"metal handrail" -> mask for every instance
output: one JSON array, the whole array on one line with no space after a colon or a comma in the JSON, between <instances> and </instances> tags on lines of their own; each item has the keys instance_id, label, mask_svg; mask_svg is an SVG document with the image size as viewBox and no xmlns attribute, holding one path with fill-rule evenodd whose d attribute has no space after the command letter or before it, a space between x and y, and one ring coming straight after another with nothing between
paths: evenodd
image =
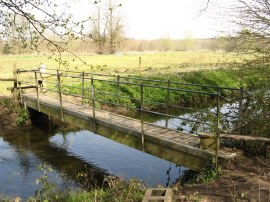
<instances>
[{"instance_id":1,"label":"metal handrail","mask_svg":"<svg viewBox=\"0 0 270 202\"><path fill-rule=\"evenodd\" d=\"M164 116L166 117L166 127L168 124L168 118L175 118L181 120L207 125L213 125L213 123L206 122L195 119L190 119L172 115L169 111L170 108L176 108L195 111L199 113L204 113L211 114L216 116L216 131L217 137L219 137L220 127L220 121L221 117L226 117L220 112L221 104L221 99L228 103L239 100L240 106L243 99L247 99L250 94L241 88L235 88L215 86L211 86L196 84L189 84L185 83L160 80L154 80L143 78L121 76L81 72L65 70L59 70L47 68L47 70L56 71L56 73L50 72L41 73L56 78L55 83L46 79L47 84L55 85L54 89L42 87L42 88L51 92L57 93L57 98L60 101L61 115L62 120L64 120L62 101L62 96L69 96L79 98L83 101L79 106L85 106L84 100L89 100L91 104L93 112L93 122L95 129L95 111L96 107L94 103L98 102L107 105L111 105L137 111L141 113L141 124L142 142L144 142L144 126L143 113L147 113ZM194 108L179 106L170 102L170 95L172 91L182 92L192 94L198 94L211 96L211 98L217 100L216 110L214 112L205 110L198 110ZM144 98L144 92L145 88L159 89L166 90L166 99L164 96L164 102L151 101ZM119 91L122 85L137 86L139 91L140 97L123 96ZM95 82L105 82L111 84L116 89L116 93L112 92L108 92L105 90L96 89ZM36 90L38 107L39 105L39 88L37 80L37 73L39 73L39 69L26 70L20 69L16 72L17 74L34 72L35 76ZM221 95L221 90L240 91L240 97L229 99ZM176 85L207 88L216 90L216 93L204 91L174 87ZM145 108L145 103L164 106L166 111L165 113ZM135 107L121 104L121 99L137 100L141 107ZM61 79L62 77L72 79L77 82L82 82L82 88L76 86L63 83ZM105 95L112 96L114 101L112 102L100 99L97 95ZM78 93L68 93L63 87L72 88L82 91ZM85 87L85 82L91 81L90 86ZM113 79L94 78L94 76L99 77L108 77ZM29 82L20 82L20 91L22 84L26 84ZM69 73L75 73L80 75L72 75ZM238 113L242 113L240 108ZM167 83L167 86L163 85ZM143 83L148 82L150 83Z\"/></svg>"}]
</instances>

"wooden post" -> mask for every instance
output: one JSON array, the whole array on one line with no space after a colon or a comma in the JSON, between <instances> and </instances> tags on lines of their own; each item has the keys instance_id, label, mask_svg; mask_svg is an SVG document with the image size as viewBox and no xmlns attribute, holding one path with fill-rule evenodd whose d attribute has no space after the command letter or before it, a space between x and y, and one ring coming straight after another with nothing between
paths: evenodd
<instances>
[{"instance_id":1,"label":"wooden post","mask_svg":"<svg viewBox=\"0 0 270 202\"><path fill-rule=\"evenodd\" d=\"M85 75L84 70L82 73L82 103L80 104L84 105L84 98L85 92L84 94L85 90L84 92L85 78L84 79Z\"/></svg>"},{"instance_id":2,"label":"wooden post","mask_svg":"<svg viewBox=\"0 0 270 202\"><path fill-rule=\"evenodd\" d=\"M120 91L120 77L118 74L117 79L117 93L116 91L117 99L117 113L118 113L120 106L119 107L120 103L119 93Z\"/></svg>"},{"instance_id":3,"label":"wooden post","mask_svg":"<svg viewBox=\"0 0 270 202\"><path fill-rule=\"evenodd\" d=\"M22 82L20 79L20 75L18 72L18 81L19 87L20 101L21 105L23 103L22 94L21 82Z\"/></svg>"},{"instance_id":4,"label":"wooden post","mask_svg":"<svg viewBox=\"0 0 270 202\"><path fill-rule=\"evenodd\" d=\"M58 94L60 102L60 106L61 116L61 121L64 121L63 109L62 100L61 85L61 81L60 76L59 69L57 69L57 80Z\"/></svg>"},{"instance_id":5,"label":"wooden post","mask_svg":"<svg viewBox=\"0 0 270 202\"><path fill-rule=\"evenodd\" d=\"M167 114L166 119L166 126L168 129L168 120L169 116L168 118L169 112L170 98L170 80L168 80L167 92L166 105L166 116Z\"/></svg>"},{"instance_id":6,"label":"wooden post","mask_svg":"<svg viewBox=\"0 0 270 202\"><path fill-rule=\"evenodd\" d=\"M98 132L97 131L96 123L95 112L95 101L94 86L94 80L92 75L91 80L91 94L92 106L93 120L93 125L94 133Z\"/></svg>"},{"instance_id":7,"label":"wooden post","mask_svg":"<svg viewBox=\"0 0 270 202\"><path fill-rule=\"evenodd\" d=\"M216 144L216 160L215 158L216 162L215 162L216 164L216 171L218 168L218 161L220 146L220 121L221 113L220 115L221 104L220 91L218 91L217 94L217 104L216 121L216 138L215 136Z\"/></svg>"},{"instance_id":8,"label":"wooden post","mask_svg":"<svg viewBox=\"0 0 270 202\"><path fill-rule=\"evenodd\" d=\"M37 75L37 71L35 71L35 83L36 87L34 88L36 88L37 102L37 106L39 113L40 111L40 104L39 91L38 82Z\"/></svg>"},{"instance_id":9,"label":"wooden post","mask_svg":"<svg viewBox=\"0 0 270 202\"><path fill-rule=\"evenodd\" d=\"M141 110L140 108L141 114L141 133L142 145L143 150L144 148L144 142L145 144L144 137L144 124L143 115L144 105L143 90L143 85L141 80L140 87L140 97L141 101L140 99L141 105Z\"/></svg>"},{"instance_id":10,"label":"wooden post","mask_svg":"<svg viewBox=\"0 0 270 202\"><path fill-rule=\"evenodd\" d=\"M244 94L243 87L240 87L239 92L239 97L240 95L239 102L238 117L238 126L239 134L242 135L243 133L242 134L242 130L243 116L242 118L243 112L243 96Z\"/></svg>"},{"instance_id":11,"label":"wooden post","mask_svg":"<svg viewBox=\"0 0 270 202\"><path fill-rule=\"evenodd\" d=\"M17 108L18 104L18 85L17 87L18 81L18 71L15 63L13 66L13 78L14 76L13 81L13 86L14 84L13 89L13 94L14 104Z\"/></svg>"},{"instance_id":12,"label":"wooden post","mask_svg":"<svg viewBox=\"0 0 270 202\"><path fill-rule=\"evenodd\" d=\"M139 57L139 76L141 73L141 57Z\"/></svg>"}]
</instances>

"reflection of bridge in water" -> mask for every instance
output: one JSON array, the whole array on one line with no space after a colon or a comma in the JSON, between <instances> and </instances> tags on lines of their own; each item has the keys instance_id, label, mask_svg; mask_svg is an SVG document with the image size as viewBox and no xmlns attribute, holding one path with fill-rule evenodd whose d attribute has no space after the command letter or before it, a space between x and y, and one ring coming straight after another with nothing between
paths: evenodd
<instances>
[{"instance_id":1,"label":"reflection of bridge in water","mask_svg":"<svg viewBox=\"0 0 270 202\"><path fill-rule=\"evenodd\" d=\"M200 148L200 140L197 135L190 134L164 127L157 126L147 122L144 119L144 113L152 113L158 115L163 115L167 120L170 118L181 118L172 114L173 110L178 109L198 110L170 103L170 97L173 91L181 98L181 93L194 94L198 94L207 97L207 100L216 100L216 112L208 111L215 119L214 123L196 119L184 120L196 123L212 125L215 130L215 142L219 148L220 140L219 134L221 113L220 110L222 100L230 101L221 95L221 91L231 91L240 93L240 97L243 97L243 89L208 86L204 86L193 84L186 84L145 79L115 76L56 70L48 69L46 84L47 86L38 79L38 71L34 70L16 70L15 92L20 91L20 102L30 109L30 114L37 117L43 114L94 132L126 145L142 150L148 153L167 160L179 165L185 166L195 170L200 170L209 158L213 158L217 153L219 157L227 159L231 157L230 155L221 151L215 151ZM99 109L100 104L108 106L116 106L117 111L123 108L138 111L141 116L140 120ZM156 102L145 99L145 92L149 93L150 88L154 89L152 92L160 93L164 95L163 102ZM135 86L136 94L140 97L129 97L121 95L121 89L126 89L131 86ZM148 103L158 106L162 106L165 112L155 111L151 111L144 106ZM129 106L124 103L128 100L139 103L139 107ZM239 116L241 116L242 99L236 98L234 100L239 100ZM30 88L36 88L34 92L30 90L23 90ZM191 87L196 87L197 90L190 90ZM210 89L210 91L202 90L197 89ZM101 87L106 85L106 89ZM180 85L182 88L176 87Z\"/></svg>"},{"instance_id":2,"label":"reflection of bridge in water","mask_svg":"<svg viewBox=\"0 0 270 202\"><path fill-rule=\"evenodd\" d=\"M86 188L101 187L104 185L104 178L109 174L104 170L80 158L73 155L63 148L57 146L53 144L49 141L49 137L46 133L39 130L27 132L26 131L16 132L16 138L13 136L9 137L8 135L4 136L4 140L14 147L20 156L20 164L22 169L27 173L31 164L27 156L28 155L26 151L33 153L43 164L49 163L53 168L58 170L58 172L63 174L70 179L75 181L79 184L87 186ZM83 174L83 177L79 175L79 174Z\"/></svg>"}]
</instances>

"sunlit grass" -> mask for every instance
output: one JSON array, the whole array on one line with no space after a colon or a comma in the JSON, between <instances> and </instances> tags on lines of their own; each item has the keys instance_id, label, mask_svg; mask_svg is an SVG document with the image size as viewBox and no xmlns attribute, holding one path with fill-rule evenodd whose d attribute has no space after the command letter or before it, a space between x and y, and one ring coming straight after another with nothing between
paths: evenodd
<instances>
[{"instance_id":1,"label":"sunlit grass","mask_svg":"<svg viewBox=\"0 0 270 202\"><path fill-rule=\"evenodd\" d=\"M0 81L0 95L10 95L11 94L10 91L7 90L8 87L12 87L13 86L13 82L9 81Z\"/></svg>"},{"instance_id":2,"label":"sunlit grass","mask_svg":"<svg viewBox=\"0 0 270 202\"><path fill-rule=\"evenodd\" d=\"M145 74L152 74L154 69L156 73L161 72L181 72L192 71L196 69L207 69L223 67L227 64L234 62L241 62L242 58L233 53L212 52L206 51L197 51L192 52L165 52L124 54L126 53L115 55L80 55L81 59L91 66L92 64L92 70L89 66L85 65L78 59L73 60L74 58L70 56L63 56L63 60L66 60L70 62L69 70L77 69L80 71L90 71L115 74L139 74L139 57L143 58L142 59L141 72ZM19 68L29 69L38 67L40 63L44 63L49 68L58 68L59 66L57 62L53 59L49 59L45 56L30 55L12 56L0 56L0 71L1 73L0 78L12 77L12 71L14 64Z\"/></svg>"},{"instance_id":3,"label":"sunlit grass","mask_svg":"<svg viewBox=\"0 0 270 202\"><path fill-rule=\"evenodd\" d=\"M182 72L187 72L231 67L231 63L241 63L241 62L251 56L240 56L235 53L214 52L208 51L192 51L188 52L158 52L136 53L123 53L112 55L81 54L79 57L89 65L84 64L79 60L69 55L65 55L61 58L69 62L68 70L70 70L90 72L117 75L138 75L139 71L143 75L171 74ZM48 68L60 68L58 63L54 58L49 59L48 56L32 55L11 55L9 56L0 56L0 79L13 78L13 67L15 66L22 69L37 69L40 63L44 63ZM7 93L6 87L10 85L5 82L0 81L0 93ZM141 67L139 70L139 57L141 57ZM62 64L61 69L67 69Z\"/></svg>"}]
</instances>

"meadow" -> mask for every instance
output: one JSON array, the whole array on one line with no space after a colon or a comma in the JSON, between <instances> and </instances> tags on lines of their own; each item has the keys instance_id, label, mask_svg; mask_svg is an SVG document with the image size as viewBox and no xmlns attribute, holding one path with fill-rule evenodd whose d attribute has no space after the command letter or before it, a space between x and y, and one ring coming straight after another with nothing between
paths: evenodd
<instances>
[{"instance_id":1,"label":"meadow","mask_svg":"<svg viewBox=\"0 0 270 202\"><path fill-rule=\"evenodd\" d=\"M209 70L221 68L226 68L235 63L241 63L247 56L244 57L234 53L214 52L208 51L190 51L186 52L164 52L120 53L112 55L81 54L79 55L80 59L74 57L70 55L63 55L61 59L68 62L68 66L60 65L56 58L43 55L16 55L0 56L0 94L8 94L6 87L13 84L10 82L4 82L3 79L13 79L13 67L15 66L22 69L34 69L39 67L40 63L44 63L49 68L56 68L106 74L118 75L137 75L139 74L148 76L162 74L170 74L203 70ZM139 58L141 58L141 67L139 64Z\"/></svg>"}]
</instances>

